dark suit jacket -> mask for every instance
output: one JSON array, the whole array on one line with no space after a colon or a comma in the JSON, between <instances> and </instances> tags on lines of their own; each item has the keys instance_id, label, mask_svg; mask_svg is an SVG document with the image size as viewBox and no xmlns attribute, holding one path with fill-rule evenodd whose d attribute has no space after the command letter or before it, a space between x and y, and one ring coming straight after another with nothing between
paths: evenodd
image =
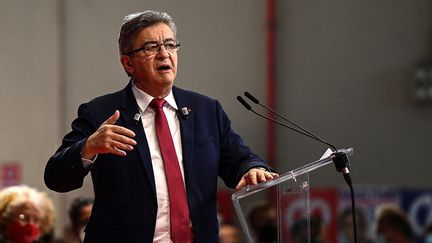
<instances>
[{"instance_id":1,"label":"dark suit jacket","mask_svg":"<svg viewBox=\"0 0 432 243\"><path fill-rule=\"evenodd\" d=\"M64 137L62 144L46 165L44 179L48 188L60 192L66 192L82 187L84 176L91 172L95 196L95 200L91 217L86 229L86 242L152 242L155 226L157 207L155 188L155 182L149 150L142 124L132 119L139 110L129 82L127 87L117 92L100 97L81 105L78 110L78 117L72 122L72 131ZM229 187L235 187L243 174L253 167L264 167L271 169L244 145L242 139L231 128L229 119L217 101L196 93L173 87L173 93L179 109L187 106L191 111L187 117L179 115L184 163L185 180L191 219L197 242L218 242L218 227L216 201L217 179L219 175ZM80 152L85 141L117 108L120 112L120 117L116 124L135 131L137 146L124 157L108 154L100 154L91 168L83 168Z\"/></svg>"}]
</instances>

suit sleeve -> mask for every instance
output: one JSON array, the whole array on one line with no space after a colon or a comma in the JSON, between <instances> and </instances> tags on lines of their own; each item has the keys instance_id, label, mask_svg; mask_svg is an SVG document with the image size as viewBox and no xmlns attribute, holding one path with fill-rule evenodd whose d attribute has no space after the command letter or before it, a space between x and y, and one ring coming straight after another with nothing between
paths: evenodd
<instances>
[{"instance_id":1,"label":"suit sleeve","mask_svg":"<svg viewBox=\"0 0 432 243\"><path fill-rule=\"evenodd\" d=\"M240 136L232 130L230 121L220 104L216 101L216 108L218 116L218 120L220 137L220 162L219 175L224 181L227 186L233 188L237 185L243 175L249 170L256 167L263 167L272 172L272 169L259 156L251 152L250 148L244 144L244 142Z\"/></svg>"},{"instance_id":2,"label":"suit sleeve","mask_svg":"<svg viewBox=\"0 0 432 243\"><path fill-rule=\"evenodd\" d=\"M51 158L47 162L44 173L44 178L46 186L52 190L59 192L67 192L82 187L84 178L89 172L91 168L84 168L81 157L81 150L86 140L97 128L93 119L91 109L87 104L82 104L78 110L78 116L72 123L72 131L67 134L62 140L62 144Z\"/></svg>"}]
</instances>

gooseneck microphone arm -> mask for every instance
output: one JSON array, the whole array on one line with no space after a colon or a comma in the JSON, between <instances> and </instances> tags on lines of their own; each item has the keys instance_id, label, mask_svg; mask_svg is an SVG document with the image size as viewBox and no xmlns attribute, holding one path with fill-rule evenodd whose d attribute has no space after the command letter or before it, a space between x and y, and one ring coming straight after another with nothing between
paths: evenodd
<instances>
[{"instance_id":1,"label":"gooseneck microphone arm","mask_svg":"<svg viewBox=\"0 0 432 243\"><path fill-rule=\"evenodd\" d=\"M263 118L271 121L291 130L308 137L330 146L333 150L335 153L337 150L335 146L316 136L310 132L298 125L283 116L277 112L259 103L259 101L252 96L247 92L245 92L245 96L252 100L255 103L261 106L280 117L291 124L297 128L294 128L279 121L269 117L261 114L252 109L250 105L240 96L237 96L237 99L246 109Z\"/></svg>"},{"instance_id":2,"label":"gooseneck microphone arm","mask_svg":"<svg viewBox=\"0 0 432 243\"><path fill-rule=\"evenodd\" d=\"M260 103L259 100L252 95L248 92L244 92L244 95L250 100L256 104L260 106L274 114L281 118L287 122L301 130L310 135L310 137L315 139L328 145L335 151L336 151L336 147L328 143L324 140L312 133L307 130L306 129L287 118L273 109Z\"/></svg>"}]
</instances>

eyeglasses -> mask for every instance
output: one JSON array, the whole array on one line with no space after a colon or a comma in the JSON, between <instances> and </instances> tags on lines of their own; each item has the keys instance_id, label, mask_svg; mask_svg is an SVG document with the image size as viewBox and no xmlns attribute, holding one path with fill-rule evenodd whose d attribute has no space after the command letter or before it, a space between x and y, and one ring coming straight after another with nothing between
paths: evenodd
<instances>
[{"instance_id":1,"label":"eyeglasses","mask_svg":"<svg viewBox=\"0 0 432 243\"><path fill-rule=\"evenodd\" d=\"M30 223L37 224L39 223L41 219L37 216L36 215L32 215L24 213L20 213L18 214L13 216L12 218L13 220L21 223L22 224L26 224Z\"/></svg>"},{"instance_id":2,"label":"eyeglasses","mask_svg":"<svg viewBox=\"0 0 432 243\"><path fill-rule=\"evenodd\" d=\"M168 39L170 40L167 40L162 43L154 42L156 41L148 42L144 43L142 47L138 48L127 53L129 56L142 51L144 54L149 56L154 55L160 52L162 46L163 46L165 50L173 54L177 52L178 51L180 46L180 42L172 39Z\"/></svg>"}]
</instances>

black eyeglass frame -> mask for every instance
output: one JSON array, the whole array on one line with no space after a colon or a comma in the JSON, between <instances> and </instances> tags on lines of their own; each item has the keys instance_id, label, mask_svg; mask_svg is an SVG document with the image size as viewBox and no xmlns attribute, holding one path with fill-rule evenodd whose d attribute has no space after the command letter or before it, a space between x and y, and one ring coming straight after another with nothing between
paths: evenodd
<instances>
[{"instance_id":1,"label":"black eyeglass frame","mask_svg":"<svg viewBox=\"0 0 432 243\"><path fill-rule=\"evenodd\" d=\"M142 51L146 54L148 55L152 55L160 52L160 51L163 45L165 49L168 52L172 53L178 51L181 45L180 41L172 39L168 39L163 42L164 43L159 43L155 41L152 41L146 42L140 47L131 51L126 53L126 55L130 56L138 52ZM149 48L148 44L156 44L157 46L157 50L153 51L149 50L146 50L146 48ZM171 41L175 43L168 43L170 44L174 44L174 49L170 50L172 51L168 50L166 46L167 44L167 42L171 42ZM148 52L155 52L151 54L149 54L145 53Z\"/></svg>"}]
</instances>

